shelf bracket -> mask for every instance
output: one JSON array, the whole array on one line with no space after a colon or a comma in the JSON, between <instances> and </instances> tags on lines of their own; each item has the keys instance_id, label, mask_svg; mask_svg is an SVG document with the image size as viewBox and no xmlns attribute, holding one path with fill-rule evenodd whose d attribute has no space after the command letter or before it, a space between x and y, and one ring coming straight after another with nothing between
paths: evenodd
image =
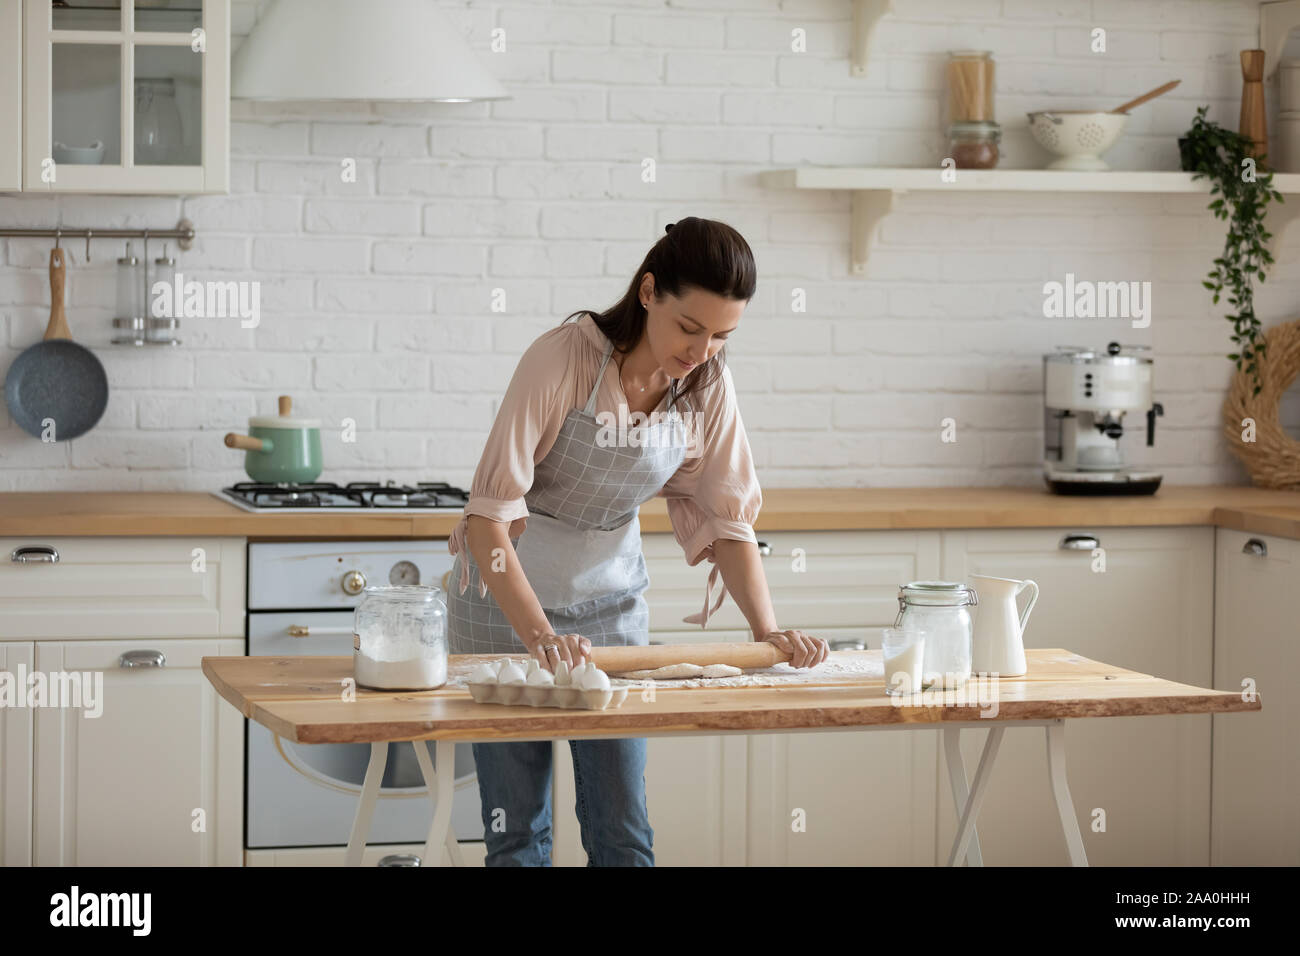
<instances>
[{"instance_id":1,"label":"shelf bracket","mask_svg":"<svg viewBox=\"0 0 1300 956\"><path fill-rule=\"evenodd\" d=\"M1282 53L1287 43L1291 31L1300 26L1300 0L1275 0L1275 2L1265 2L1260 5L1260 45L1265 51L1264 79L1269 80L1277 68Z\"/></svg>"},{"instance_id":2,"label":"shelf bracket","mask_svg":"<svg viewBox=\"0 0 1300 956\"><path fill-rule=\"evenodd\" d=\"M867 263L870 247L877 231L877 226L883 217L893 211L898 190L854 190L852 194L851 227L851 265L853 273L860 275L866 272Z\"/></svg>"},{"instance_id":3,"label":"shelf bracket","mask_svg":"<svg viewBox=\"0 0 1300 956\"><path fill-rule=\"evenodd\" d=\"M864 76L867 71L867 60L871 40L878 23L885 14L893 12L893 0L854 0L852 63L851 73L855 76ZM1299 4L1300 0L1291 0Z\"/></svg>"}]
</instances>

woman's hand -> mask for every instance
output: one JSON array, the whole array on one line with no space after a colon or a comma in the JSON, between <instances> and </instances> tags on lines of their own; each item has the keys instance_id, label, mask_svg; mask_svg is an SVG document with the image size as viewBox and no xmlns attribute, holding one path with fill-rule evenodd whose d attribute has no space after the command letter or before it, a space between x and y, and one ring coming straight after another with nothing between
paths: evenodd
<instances>
[{"instance_id":1,"label":"woman's hand","mask_svg":"<svg viewBox=\"0 0 1300 956\"><path fill-rule=\"evenodd\" d=\"M581 660L590 656L591 642L577 634L557 635L549 632L536 639L529 650L545 669L554 673L561 661L565 662L571 670Z\"/></svg>"},{"instance_id":2,"label":"woman's hand","mask_svg":"<svg viewBox=\"0 0 1300 956\"><path fill-rule=\"evenodd\" d=\"M828 644L825 639L813 637L800 630L791 629L771 631L761 639L773 644L780 649L791 653L791 665L797 668L806 668L816 666L825 660L829 652Z\"/></svg>"}]
</instances>

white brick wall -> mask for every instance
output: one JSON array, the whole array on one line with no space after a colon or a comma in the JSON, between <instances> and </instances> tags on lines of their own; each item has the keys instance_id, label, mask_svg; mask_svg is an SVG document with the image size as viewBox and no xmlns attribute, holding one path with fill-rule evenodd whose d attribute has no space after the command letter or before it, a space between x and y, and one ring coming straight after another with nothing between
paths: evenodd
<instances>
[{"instance_id":1,"label":"white brick wall","mask_svg":"<svg viewBox=\"0 0 1300 956\"><path fill-rule=\"evenodd\" d=\"M9 225L171 225L183 212L197 223L199 243L178 259L187 277L261 282L261 325L243 330L236 319L184 320L180 349L140 350L109 346L117 243L93 242L91 264L74 245L68 308L74 333L104 360L113 394L97 430L71 443L45 447L0 417L0 489L214 489L242 477L241 460L220 439L291 392L300 413L323 419L327 478L470 479L482 441L520 352L570 311L612 303L665 223L691 214L723 219L740 229L756 251L761 285L729 350L743 412L765 485L1037 484L1041 449L1041 354L1059 343L1143 342L1155 347L1157 396L1166 408L1154 450L1126 438L1133 460L1163 469L1172 483L1244 480L1219 438L1218 411L1230 375L1228 327L1199 284L1223 238L1199 196L907 194L883 225L865 277L849 273L849 196L763 190L757 172L796 163L932 165L944 154L944 53L960 47L995 51L1005 167L1038 167L1045 160L1024 129L1025 110L1115 104L1177 76L1181 87L1137 112L1109 159L1120 168L1176 169L1175 141L1200 103L1234 127L1241 87L1237 51L1257 44L1257 0L901 0L877 31L866 76L849 75L849 0L439 1L515 99L493 104L233 104L232 195L194 198L0 196L0 222ZM46 247L29 239L0 245L0 370L41 335L47 315ZM1043 320L1041 284L1069 272L1086 279L1152 281L1156 321L1140 332L1123 320ZM1300 236L1289 237L1257 305L1267 325L1296 315ZM241 37L256 23L260 2L235 0L235 32ZM1087 49L1091 29L1107 28L1109 53L1101 58ZM508 53L488 53L489 32L504 27ZM941 419L956 420L958 442L939 441ZM808 53L790 51L793 28L807 32ZM640 181L643 158L657 160L657 182ZM356 420L357 441L341 441L342 420ZM807 295L807 313L790 312L794 289ZM495 288L506 290L507 312L490 309ZM355 160L356 182L342 181L343 160ZM1300 399L1285 408L1300 435Z\"/></svg>"}]
</instances>

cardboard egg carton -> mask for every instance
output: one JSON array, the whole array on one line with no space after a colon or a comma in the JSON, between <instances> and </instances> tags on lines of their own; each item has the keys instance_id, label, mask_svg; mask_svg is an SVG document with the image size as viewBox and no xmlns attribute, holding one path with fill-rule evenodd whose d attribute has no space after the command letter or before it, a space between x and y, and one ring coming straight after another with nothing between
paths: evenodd
<instances>
[{"instance_id":1,"label":"cardboard egg carton","mask_svg":"<svg viewBox=\"0 0 1300 956\"><path fill-rule=\"evenodd\" d=\"M466 684L471 695L477 703L492 703L504 705L525 705L537 707L554 707L572 709L599 709L618 708L626 699L630 687L626 684L604 688L583 689L571 683L568 666L561 661L556 671L554 684L530 684L520 681L502 683L496 679L472 679ZM482 666L494 672L504 664L504 660L495 665L489 664ZM536 662L531 660L527 674L533 673L537 668Z\"/></svg>"},{"instance_id":2,"label":"cardboard egg carton","mask_svg":"<svg viewBox=\"0 0 1300 956\"><path fill-rule=\"evenodd\" d=\"M525 704L536 707L554 707L574 709L597 709L618 708L626 699L629 688L625 686L606 689L583 690L572 686L501 684L493 682L472 682L467 685L474 700L479 703L493 703L507 705Z\"/></svg>"}]
</instances>

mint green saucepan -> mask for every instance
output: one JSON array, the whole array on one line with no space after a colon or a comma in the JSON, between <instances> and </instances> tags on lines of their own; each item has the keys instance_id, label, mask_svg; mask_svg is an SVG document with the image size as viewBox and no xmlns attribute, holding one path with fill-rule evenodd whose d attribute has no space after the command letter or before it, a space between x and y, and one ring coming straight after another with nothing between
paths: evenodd
<instances>
[{"instance_id":1,"label":"mint green saucepan","mask_svg":"<svg viewBox=\"0 0 1300 956\"><path fill-rule=\"evenodd\" d=\"M249 419L249 435L229 433L225 436L225 446L245 450L245 471L253 481L265 483L304 483L316 481L323 468L319 426L319 420L291 417L292 404L290 396L279 396L279 416L255 416Z\"/></svg>"}]
</instances>

